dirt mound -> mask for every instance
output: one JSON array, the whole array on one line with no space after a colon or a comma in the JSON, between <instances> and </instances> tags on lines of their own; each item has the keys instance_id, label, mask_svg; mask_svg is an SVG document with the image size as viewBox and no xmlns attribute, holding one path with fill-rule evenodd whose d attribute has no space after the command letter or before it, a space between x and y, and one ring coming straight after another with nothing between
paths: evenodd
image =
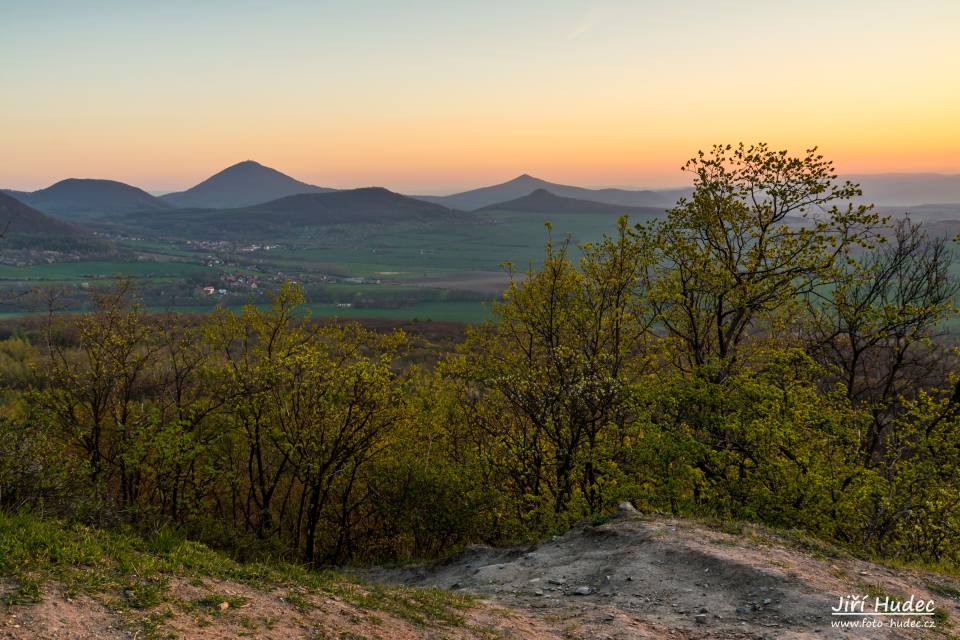
<instances>
[{"instance_id":1,"label":"dirt mound","mask_svg":"<svg viewBox=\"0 0 960 640\"><path fill-rule=\"evenodd\" d=\"M545 639L560 638L539 616L478 601L451 618L442 613L438 619L426 619L383 610L375 605L363 607L349 600L286 589L261 590L247 585L221 580L196 581L176 580L169 587L175 596L172 600L149 608L133 609L116 600L67 595L61 585L50 585L41 602L26 604L13 604L0 608L0 640L136 640L152 638L176 638L184 640L227 640L239 638L278 640L340 638L358 638L384 640L416 640L422 638L443 638L453 640L485 640L491 637ZM0 598L11 593L8 585L0 591ZM208 595L211 589L218 594L214 599Z\"/></svg>"},{"instance_id":2,"label":"dirt mound","mask_svg":"<svg viewBox=\"0 0 960 640\"><path fill-rule=\"evenodd\" d=\"M11 576L0 584L0 639L184 638L189 640L251 637L290 640L301 638L458 639L613 639L950 638L959 615L960 582L937 574L895 569L865 562L816 542L751 526L714 529L687 521L629 515L601 525L582 524L561 535L537 544L506 548L474 547L452 559L425 565L357 571L365 581L290 570L282 580L267 572L236 580L223 573L248 574L240 566L224 565L218 577L186 570L95 574L92 566L76 573L60 568L67 580L50 580L35 589ZM859 595L899 602L933 599L935 607L929 614L832 616L840 598ZM864 620L879 622L880 626L837 626ZM917 628L890 627L911 620Z\"/></svg>"},{"instance_id":3,"label":"dirt mound","mask_svg":"<svg viewBox=\"0 0 960 640\"><path fill-rule=\"evenodd\" d=\"M876 638L951 637L953 622L960 615L955 582L936 575L887 568L855 559L822 545L750 527L728 534L684 521L627 516L599 526L581 525L560 536L534 545L501 549L475 547L450 560L441 563L364 572L366 578L387 582L465 590L512 609L534 613L567 637L598 638ZM831 615L842 596L867 595L871 611L876 597L904 601L910 598L935 601L936 612L922 616L865 616L883 627L836 627L865 617ZM908 620L935 627L907 629L889 626Z\"/></svg>"}]
</instances>

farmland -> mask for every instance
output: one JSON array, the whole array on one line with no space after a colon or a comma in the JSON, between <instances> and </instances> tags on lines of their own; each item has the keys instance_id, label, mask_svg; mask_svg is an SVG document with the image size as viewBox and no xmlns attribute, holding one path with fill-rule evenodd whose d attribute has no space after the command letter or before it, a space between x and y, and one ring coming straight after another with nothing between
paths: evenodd
<instances>
[{"instance_id":1,"label":"farmland","mask_svg":"<svg viewBox=\"0 0 960 640\"><path fill-rule=\"evenodd\" d=\"M569 238L574 252L579 244L596 241L615 229L616 215L565 213L553 216L518 212L487 211L464 215L464 223L403 221L383 224L331 225L301 229L271 237L223 241L211 230L209 237L176 238L160 233L133 235L128 227L114 224L108 219L99 224L100 233L114 240L128 259L42 263L25 266L0 265L0 287L8 291L35 292L53 286L62 291L67 308L85 308L86 289L109 285L118 276L135 280L148 308L203 311L219 306L236 307L250 303L261 304L286 280L302 284L314 315L363 318L481 321L487 316L488 301L497 299L510 280L508 262L518 272L539 264L548 232L544 223L551 221L550 235L557 241ZM4 305L4 313L20 314L37 310L36 296L18 296Z\"/></svg>"}]
</instances>

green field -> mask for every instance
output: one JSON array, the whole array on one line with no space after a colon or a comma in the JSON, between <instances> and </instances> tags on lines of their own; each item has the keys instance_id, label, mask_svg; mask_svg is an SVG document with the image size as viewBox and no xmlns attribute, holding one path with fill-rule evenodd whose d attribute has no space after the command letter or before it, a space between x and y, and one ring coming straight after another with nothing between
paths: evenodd
<instances>
[{"instance_id":1,"label":"green field","mask_svg":"<svg viewBox=\"0 0 960 640\"><path fill-rule=\"evenodd\" d=\"M495 299L506 283L505 262L520 272L540 262L548 234L544 224L550 219L554 241L570 238L575 256L578 244L597 241L616 230L616 215L578 214L546 215L510 212L486 212L479 214L465 214L464 224L436 223L397 223L386 225L343 225L306 229L296 237L256 240L280 245L270 250L246 251L202 248L180 241L157 238L120 241L130 260L51 263L19 267L0 264L0 286L30 288L53 285L80 290L88 286L107 285L117 275L133 277L144 292L157 291L148 307L160 308L175 290L176 310L207 312L219 302L235 307L246 301L264 302L263 294L277 288L286 279L302 283L315 314L324 316L446 320L477 322L487 317L483 300ZM241 274L258 279L259 289L230 289L223 274ZM222 300L206 298L199 293L203 286L227 287L231 295ZM23 314L19 307L2 315ZM336 303L354 303L352 308L338 307Z\"/></svg>"},{"instance_id":2,"label":"green field","mask_svg":"<svg viewBox=\"0 0 960 640\"><path fill-rule=\"evenodd\" d=\"M451 272L480 271L496 271L507 261L522 269L541 260L547 233L545 223L549 220L553 226L552 235L556 241L569 237L574 244L600 240L604 234L615 232L617 216L568 214L548 217L530 213L485 212L477 215L473 221L460 225L406 227L399 225L383 228L374 227L342 231L336 235L336 241L327 241L310 248L283 249L267 252L270 263L290 267L314 264L332 265L343 272L354 276L373 277L388 272L397 272L396 277L408 279L434 276Z\"/></svg>"},{"instance_id":3,"label":"green field","mask_svg":"<svg viewBox=\"0 0 960 640\"><path fill-rule=\"evenodd\" d=\"M19 282L40 281L57 282L109 278L119 275L141 278L166 278L180 276L189 273L213 272L214 270L202 264L187 262L68 262L34 265L23 267L0 265L0 280Z\"/></svg>"}]
</instances>

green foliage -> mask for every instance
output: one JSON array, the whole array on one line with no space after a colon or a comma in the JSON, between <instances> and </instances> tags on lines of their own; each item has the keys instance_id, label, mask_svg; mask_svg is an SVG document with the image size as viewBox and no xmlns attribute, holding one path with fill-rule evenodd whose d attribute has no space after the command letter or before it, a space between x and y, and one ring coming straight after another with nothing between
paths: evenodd
<instances>
[{"instance_id":1,"label":"green foliage","mask_svg":"<svg viewBox=\"0 0 960 640\"><path fill-rule=\"evenodd\" d=\"M425 625L455 623L461 620L459 611L473 602L468 596L431 589L424 590L364 584L332 572L307 571L303 566L278 562L241 564L196 542L190 542L166 529L155 538L146 538L121 530L108 531L68 521L27 515L0 514L0 574L15 576L17 587L11 594L12 602L26 604L40 600L46 581L55 580L64 585L68 594L117 595L128 607L148 609L162 602L170 602L169 584L172 578L219 579L235 581L260 589L270 590L295 584L303 595L326 594L356 606L393 613ZM234 610L244 604L245 598L208 593L194 604L215 610L224 601Z\"/></svg>"},{"instance_id":2,"label":"green foliage","mask_svg":"<svg viewBox=\"0 0 960 640\"><path fill-rule=\"evenodd\" d=\"M646 342L650 319L633 293L645 260L642 246L630 242L625 218L620 224L618 236L585 248L579 270L568 257L568 243L556 247L549 241L543 268L512 284L495 310L497 322L470 332L458 356L446 363L445 373L463 388L463 412L492 482L506 489L513 512L503 514L506 531L550 530L607 507L614 496L610 486L616 477L616 451L630 432L636 417L629 399L631 386L648 366Z\"/></svg>"},{"instance_id":3,"label":"green foliage","mask_svg":"<svg viewBox=\"0 0 960 640\"><path fill-rule=\"evenodd\" d=\"M296 285L285 285L269 305L219 310L202 321L144 313L128 280L96 296L90 314L52 320L42 345L14 338L0 344L0 368L7 387L0 417L0 507L50 510L100 523L160 532L149 539L151 557L202 563L203 553L181 540L181 533L231 550L238 559L297 559L309 566L441 556L471 543L517 541L556 532L583 518L601 523L623 499L647 509L728 521L764 523L889 558L948 566L960 565L960 384L953 369L956 359L937 335L958 291L946 245L907 222L889 226L867 207L852 203L858 187L837 181L831 164L811 150L798 158L762 146L719 147L690 161L696 191L661 220L632 227L621 218L615 235L588 244L548 240L541 266L516 275L485 325L472 328L452 353L435 353L401 333L374 332L348 323L315 323L304 311L304 294ZM81 554L66 563L95 563L102 540L75 549L37 539L33 548L9 548L0 569L19 578L21 597L30 599L37 569L61 561L43 554ZM149 606L165 589L151 574L123 581L131 606ZM413 617L434 606L422 592L389 605ZM386 597L367 589L362 598Z\"/></svg>"}]
</instances>

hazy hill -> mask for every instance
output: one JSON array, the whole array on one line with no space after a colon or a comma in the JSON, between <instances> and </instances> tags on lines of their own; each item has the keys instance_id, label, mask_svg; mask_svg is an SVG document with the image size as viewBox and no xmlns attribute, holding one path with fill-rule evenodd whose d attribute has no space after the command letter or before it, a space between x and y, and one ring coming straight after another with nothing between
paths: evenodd
<instances>
[{"instance_id":1,"label":"hazy hill","mask_svg":"<svg viewBox=\"0 0 960 640\"><path fill-rule=\"evenodd\" d=\"M434 220L446 217L454 218L463 215L447 207L422 201L390 191L380 186L320 193L294 195L246 208L247 211L266 212L283 219L284 224L301 225L356 223L378 223L401 220Z\"/></svg>"},{"instance_id":2,"label":"hazy hill","mask_svg":"<svg viewBox=\"0 0 960 640\"><path fill-rule=\"evenodd\" d=\"M0 261L16 263L29 263L39 260L49 260L76 259L79 255L102 254L110 254L116 249L113 245L68 222L55 218L35 209L4 193L0 193L0 231L3 235L0 239Z\"/></svg>"},{"instance_id":3,"label":"hazy hill","mask_svg":"<svg viewBox=\"0 0 960 640\"><path fill-rule=\"evenodd\" d=\"M445 196L415 196L419 199L443 205L455 209L470 211L528 195L540 189L545 189L558 196L586 200L594 202L630 206L668 207L674 204L679 197L690 193L689 189L676 189L659 191L649 190L631 190L610 188L602 189L591 189L553 183L525 174L505 183Z\"/></svg>"},{"instance_id":4,"label":"hazy hill","mask_svg":"<svg viewBox=\"0 0 960 640\"><path fill-rule=\"evenodd\" d=\"M70 236L82 236L87 235L81 229L67 222L54 218L25 204L19 200L4 193L0 193L0 230L4 235L4 239L25 235L41 237L45 235Z\"/></svg>"},{"instance_id":5,"label":"hazy hill","mask_svg":"<svg viewBox=\"0 0 960 640\"><path fill-rule=\"evenodd\" d=\"M161 215L135 214L116 219L117 223L133 228L147 228L161 234L176 234L207 238L230 236L245 236L252 240L261 239L262 234L289 234L299 228L346 224L355 225L401 222L426 222L463 220L464 214L441 206L398 194L379 187L366 188L289 196L253 206L233 209L188 209L172 210Z\"/></svg>"},{"instance_id":6,"label":"hazy hill","mask_svg":"<svg viewBox=\"0 0 960 640\"><path fill-rule=\"evenodd\" d=\"M21 202L29 196L31 192L8 189L0 189L0 193L7 194L5 195L11 196L21 201Z\"/></svg>"},{"instance_id":7,"label":"hazy hill","mask_svg":"<svg viewBox=\"0 0 960 640\"><path fill-rule=\"evenodd\" d=\"M252 161L244 161L227 168L186 191L167 194L162 196L162 200L171 205L182 208L237 208L263 203L287 196L305 193L323 193L335 190L301 182L276 170Z\"/></svg>"},{"instance_id":8,"label":"hazy hill","mask_svg":"<svg viewBox=\"0 0 960 640\"><path fill-rule=\"evenodd\" d=\"M541 214L568 214L629 215L636 217L645 217L663 215L665 210L661 207L637 207L605 203L558 196L545 189L538 189L530 194L513 200L494 204L481 208L477 212L492 211L527 212Z\"/></svg>"},{"instance_id":9,"label":"hazy hill","mask_svg":"<svg viewBox=\"0 0 960 640\"><path fill-rule=\"evenodd\" d=\"M864 195L864 200L880 205L895 205L900 206L926 204L953 203L960 203L960 175L949 175L929 173L889 173L885 174L865 174L842 176L844 178L861 185Z\"/></svg>"},{"instance_id":10,"label":"hazy hill","mask_svg":"<svg viewBox=\"0 0 960 640\"><path fill-rule=\"evenodd\" d=\"M70 217L77 217L118 214L127 212L168 209L169 205L139 188L111 180L70 178L46 188L17 197L27 204L46 213Z\"/></svg>"}]
</instances>

